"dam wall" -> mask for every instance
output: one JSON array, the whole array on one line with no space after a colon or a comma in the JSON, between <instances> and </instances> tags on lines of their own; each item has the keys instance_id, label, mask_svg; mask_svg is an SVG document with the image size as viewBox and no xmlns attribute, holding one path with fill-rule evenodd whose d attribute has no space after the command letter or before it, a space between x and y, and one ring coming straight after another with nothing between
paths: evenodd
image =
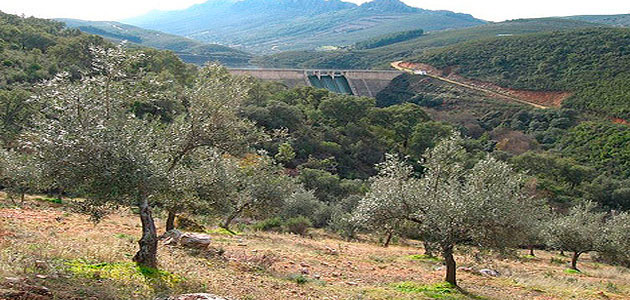
<instances>
[{"instance_id":1,"label":"dam wall","mask_svg":"<svg viewBox=\"0 0 630 300\"><path fill-rule=\"evenodd\" d=\"M281 82L291 88L301 86L311 86L319 88L324 88L336 93L354 95L358 96L373 97L379 92L389 85L392 80L404 73L400 71L360 70L329 70L307 69L228 69L232 75L248 75L262 80L275 81Z\"/></svg>"}]
</instances>

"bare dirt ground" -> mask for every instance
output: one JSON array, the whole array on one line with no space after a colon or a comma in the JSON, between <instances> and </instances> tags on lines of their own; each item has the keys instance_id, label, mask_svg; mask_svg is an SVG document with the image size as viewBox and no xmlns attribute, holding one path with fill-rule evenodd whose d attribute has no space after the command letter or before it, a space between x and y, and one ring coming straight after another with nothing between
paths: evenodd
<instances>
[{"instance_id":1,"label":"bare dirt ground","mask_svg":"<svg viewBox=\"0 0 630 300\"><path fill-rule=\"evenodd\" d=\"M122 271L106 273L90 272L94 266L109 265L130 268L130 258L136 249L141 227L137 217L129 211L119 211L94 224L84 215L74 213L65 207L31 199L24 208L5 207L0 209L0 296L21 293L30 297L4 299L151 299L156 295L189 292L207 292L236 299L630 299L630 270L594 262L587 254L580 263L583 274L566 274L568 258L551 252L537 251L537 257L524 257L525 251L513 257L487 260L475 258L475 248L459 247L457 258L458 266L472 269L458 271L459 283L466 293L433 294L416 290L409 291L399 288L402 283L421 286L440 284L444 271L440 260L412 257L423 252L418 241L400 241L395 245L385 248L372 241L373 237L364 236L362 241L347 242L324 230L312 230L308 237L277 233L246 231L237 235L229 235L216 231L209 231L213 239L211 250L198 252L161 245L159 253L160 269L180 278L175 283L157 285L154 281ZM481 276L476 270L487 268L499 271L500 277ZM87 266L81 273L69 267L78 265ZM159 231L164 230L160 220ZM16 278L24 284L15 284Z\"/></svg>"}]
</instances>

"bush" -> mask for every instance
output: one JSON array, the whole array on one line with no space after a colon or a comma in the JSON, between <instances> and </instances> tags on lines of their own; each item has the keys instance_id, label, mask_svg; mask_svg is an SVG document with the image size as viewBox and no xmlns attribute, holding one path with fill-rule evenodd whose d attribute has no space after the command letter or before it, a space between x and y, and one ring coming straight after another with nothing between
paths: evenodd
<instances>
[{"instance_id":1,"label":"bush","mask_svg":"<svg viewBox=\"0 0 630 300\"><path fill-rule=\"evenodd\" d=\"M257 223L253 225L253 229L259 231L281 231L283 224L283 220L279 217L274 217L272 218L266 219Z\"/></svg>"},{"instance_id":2,"label":"bush","mask_svg":"<svg viewBox=\"0 0 630 300\"><path fill-rule=\"evenodd\" d=\"M312 227L312 225L311 221L307 218L303 216L299 216L290 219L286 221L285 226L287 231L291 233L302 235L305 235L310 227Z\"/></svg>"}]
</instances>

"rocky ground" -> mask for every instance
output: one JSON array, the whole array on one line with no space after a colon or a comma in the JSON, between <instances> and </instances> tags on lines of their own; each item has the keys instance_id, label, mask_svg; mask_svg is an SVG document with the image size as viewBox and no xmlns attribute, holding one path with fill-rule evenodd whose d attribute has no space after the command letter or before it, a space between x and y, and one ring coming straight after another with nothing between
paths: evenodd
<instances>
[{"instance_id":1,"label":"rocky ground","mask_svg":"<svg viewBox=\"0 0 630 300\"><path fill-rule=\"evenodd\" d=\"M31 198L20 208L5 206L0 209L0 299L150 299L180 294L205 292L231 299L630 299L630 269L596 263L586 255L580 264L583 273L571 273L566 271L568 259L556 253L537 251L536 257L525 256L526 251L510 256L489 255L494 260L482 259L473 248L460 248L456 258L460 267L458 274L462 291L440 284L444 271L440 260L424 256L418 241L398 241L396 245L384 248L367 236L361 241L347 242L324 230L313 230L305 237L287 234L247 231L233 236L222 230L209 230L210 246L201 250L182 247L177 243L161 243L159 252L160 270L147 270L130 263L140 234L139 220L129 211L120 211L107 217L97 224L93 223L84 215L75 213L64 204L57 204Z\"/></svg>"}]
</instances>

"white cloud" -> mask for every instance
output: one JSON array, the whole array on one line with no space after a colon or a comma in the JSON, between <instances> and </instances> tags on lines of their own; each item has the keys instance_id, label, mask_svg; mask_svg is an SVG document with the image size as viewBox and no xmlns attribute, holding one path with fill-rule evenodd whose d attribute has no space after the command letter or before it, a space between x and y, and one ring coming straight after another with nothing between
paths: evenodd
<instances>
[{"instance_id":1,"label":"white cloud","mask_svg":"<svg viewBox=\"0 0 630 300\"><path fill-rule=\"evenodd\" d=\"M630 0L602 0L596 1L574 0L529 0L525 1L501 0L402 0L412 6L428 9L442 9L471 14L476 17L488 20L499 21L508 19L574 15L581 14L615 14L630 13ZM139 15L154 9L165 10L182 9L194 4L203 2L206 0L109 0L105 1L73 0L0 0L0 10L9 13L48 18L63 17L76 18L92 20L119 20ZM345 0L357 3L365 2L365 0Z\"/></svg>"}]
</instances>

